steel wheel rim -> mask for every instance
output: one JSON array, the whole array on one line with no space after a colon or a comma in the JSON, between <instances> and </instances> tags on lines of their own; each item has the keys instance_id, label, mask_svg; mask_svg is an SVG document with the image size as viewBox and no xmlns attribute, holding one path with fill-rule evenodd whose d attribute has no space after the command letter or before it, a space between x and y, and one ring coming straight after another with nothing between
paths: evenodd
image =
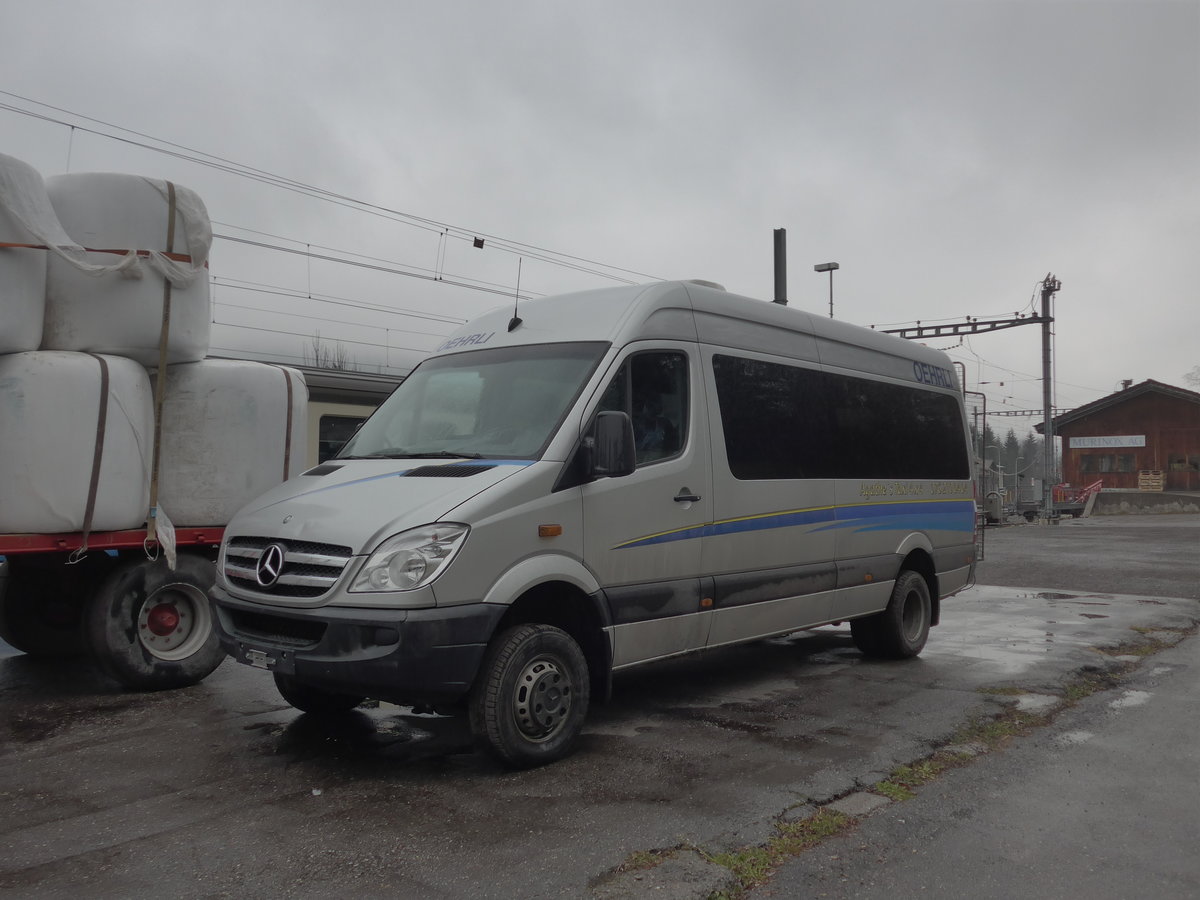
<instances>
[{"instance_id":1,"label":"steel wheel rim","mask_svg":"<svg viewBox=\"0 0 1200 900\"><path fill-rule=\"evenodd\" d=\"M146 598L139 612L137 627L139 643L153 656L164 661L181 661L193 655L206 641L211 630L211 612L204 592L190 584L178 583L162 587Z\"/></svg>"},{"instance_id":2,"label":"steel wheel rim","mask_svg":"<svg viewBox=\"0 0 1200 900\"><path fill-rule=\"evenodd\" d=\"M550 740L565 726L573 705L573 684L565 666L557 658L550 656L541 656L525 664L518 676L513 697L512 712L518 728L527 739L538 742Z\"/></svg>"}]
</instances>

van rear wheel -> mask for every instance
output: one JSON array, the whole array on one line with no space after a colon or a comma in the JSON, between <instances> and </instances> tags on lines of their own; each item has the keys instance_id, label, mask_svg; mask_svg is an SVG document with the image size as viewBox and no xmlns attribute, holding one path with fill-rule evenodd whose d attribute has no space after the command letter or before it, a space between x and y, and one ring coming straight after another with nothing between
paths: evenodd
<instances>
[{"instance_id":1,"label":"van rear wheel","mask_svg":"<svg viewBox=\"0 0 1200 900\"><path fill-rule=\"evenodd\" d=\"M930 626L932 606L928 584L920 573L904 569L897 578L888 605L883 612L851 621L851 629L853 640L860 651L869 656L892 659L910 658L919 655L926 643Z\"/></svg>"},{"instance_id":2,"label":"van rear wheel","mask_svg":"<svg viewBox=\"0 0 1200 900\"><path fill-rule=\"evenodd\" d=\"M524 768L553 762L569 754L582 729L589 702L588 666L582 650L571 636L554 626L527 623L501 632L488 646L470 700L470 721L473 734L486 750L510 766Z\"/></svg>"}]
</instances>

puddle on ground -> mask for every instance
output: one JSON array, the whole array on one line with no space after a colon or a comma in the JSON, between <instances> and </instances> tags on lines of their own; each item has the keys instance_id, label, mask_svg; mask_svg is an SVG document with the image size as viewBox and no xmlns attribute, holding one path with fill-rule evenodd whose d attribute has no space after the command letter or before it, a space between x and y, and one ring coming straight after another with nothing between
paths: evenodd
<instances>
[{"instance_id":1,"label":"puddle on ground","mask_svg":"<svg viewBox=\"0 0 1200 900\"><path fill-rule=\"evenodd\" d=\"M1092 594L1080 595L1057 592L1037 592L1030 594L1018 594L1017 596L1026 598L1053 601L1074 601L1076 605L1107 606L1107 602L1096 602L1116 599L1112 595Z\"/></svg>"}]
</instances>

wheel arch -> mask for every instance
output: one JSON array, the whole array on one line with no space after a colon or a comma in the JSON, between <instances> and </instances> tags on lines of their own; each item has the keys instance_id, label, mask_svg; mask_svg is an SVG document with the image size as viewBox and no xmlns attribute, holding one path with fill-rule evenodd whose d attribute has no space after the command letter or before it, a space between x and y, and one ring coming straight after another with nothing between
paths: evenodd
<instances>
[{"instance_id":1,"label":"wheel arch","mask_svg":"<svg viewBox=\"0 0 1200 900\"><path fill-rule=\"evenodd\" d=\"M612 649L608 634L609 617L600 591L586 592L576 583L564 580L547 580L529 586L514 599L496 627L496 634L520 624L545 624L559 628L572 637L582 650L587 663L592 698L598 702L605 702L611 694Z\"/></svg>"},{"instance_id":2,"label":"wheel arch","mask_svg":"<svg viewBox=\"0 0 1200 900\"><path fill-rule=\"evenodd\" d=\"M911 570L920 574L928 586L931 606L930 615L930 626L938 625L940 620L940 606L941 600L938 589L938 580L931 549L926 538L923 542L919 542L902 552L902 558L898 572L906 570Z\"/></svg>"}]
</instances>

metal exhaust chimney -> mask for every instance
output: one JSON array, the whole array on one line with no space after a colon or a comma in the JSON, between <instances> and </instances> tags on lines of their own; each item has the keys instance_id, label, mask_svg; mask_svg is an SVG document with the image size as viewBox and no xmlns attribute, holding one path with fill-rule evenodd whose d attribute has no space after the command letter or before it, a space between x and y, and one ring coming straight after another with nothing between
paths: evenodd
<instances>
[{"instance_id":1,"label":"metal exhaust chimney","mask_svg":"<svg viewBox=\"0 0 1200 900\"><path fill-rule=\"evenodd\" d=\"M775 303L786 306L787 302L786 295L786 230L778 227L774 232L774 265Z\"/></svg>"}]
</instances>

